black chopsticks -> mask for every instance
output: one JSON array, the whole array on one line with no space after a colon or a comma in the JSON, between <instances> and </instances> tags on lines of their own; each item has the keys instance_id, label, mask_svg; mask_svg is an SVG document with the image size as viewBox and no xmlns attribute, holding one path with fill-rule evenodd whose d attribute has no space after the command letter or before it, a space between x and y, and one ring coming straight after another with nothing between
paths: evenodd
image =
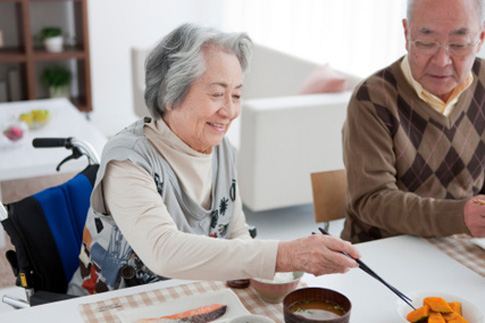
<instances>
[{"instance_id":1,"label":"black chopsticks","mask_svg":"<svg viewBox=\"0 0 485 323\"><path fill-rule=\"evenodd\" d=\"M407 296L391 285L384 280L371 269L362 261L360 259L356 259L352 257L348 254L344 252L341 253L353 259L359 264L359 268L374 278L382 283L387 287L413 309L416 310L416 308L409 302L412 302L412 299ZM330 235L327 231L320 227L319 226L319 230L322 234L326 235Z\"/></svg>"}]
</instances>

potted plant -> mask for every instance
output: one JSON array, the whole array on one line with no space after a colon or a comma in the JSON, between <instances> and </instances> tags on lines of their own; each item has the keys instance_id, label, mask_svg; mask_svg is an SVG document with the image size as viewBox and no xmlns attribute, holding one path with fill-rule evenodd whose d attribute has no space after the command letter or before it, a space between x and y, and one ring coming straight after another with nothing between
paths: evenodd
<instances>
[{"instance_id":1,"label":"potted plant","mask_svg":"<svg viewBox=\"0 0 485 323\"><path fill-rule=\"evenodd\" d=\"M60 97L69 97L69 87L72 77L71 71L67 68L60 66L52 66L54 67L46 68L44 71L41 78L42 82L48 87L49 93L51 98Z\"/></svg>"},{"instance_id":2,"label":"potted plant","mask_svg":"<svg viewBox=\"0 0 485 323\"><path fill-rule=\"evenodd\" d=\"M61 52L63 48L63 39L62 32L61 28L57 27L44 27L41 31L39 36L40 40L44 45L47 51L50 52Z\"/></svg>"}]
</instances>

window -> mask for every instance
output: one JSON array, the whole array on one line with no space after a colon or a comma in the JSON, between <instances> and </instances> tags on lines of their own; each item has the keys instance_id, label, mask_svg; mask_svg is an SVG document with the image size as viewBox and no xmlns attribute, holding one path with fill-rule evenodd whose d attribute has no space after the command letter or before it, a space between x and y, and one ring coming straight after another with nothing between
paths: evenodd
<instances>
[{"instance_id":1,"label":"window","mask_svg":"<svg viewBox=\"0 0 485 323\"><path fill-rule=\"evenodd\" d=\"M223 0L224 9L223 28L229 31L244 31L248 33L253 41L318 63L328 63L333 67L352 74L364 77L388 65L406 53L402 20L405 16L406 8L406 0L264 0Z\"/></svg>"}]
</instances>

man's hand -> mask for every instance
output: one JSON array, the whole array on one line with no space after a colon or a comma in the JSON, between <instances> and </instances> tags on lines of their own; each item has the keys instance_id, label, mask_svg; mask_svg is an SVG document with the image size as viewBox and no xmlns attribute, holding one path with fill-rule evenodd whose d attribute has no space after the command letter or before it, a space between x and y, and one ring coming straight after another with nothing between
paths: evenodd
<instances>
[{"instance_id":1,"label":"man's hand","mask_svg":"<svg viewBox=\"0 0 485 323\"><path fill-rule=\"evenodd\" d=\"M480 195L473 197L466 202L464 209L464 217L465 223L473 237L485 237L485 195Z\"/></svg>"}]
</instances>

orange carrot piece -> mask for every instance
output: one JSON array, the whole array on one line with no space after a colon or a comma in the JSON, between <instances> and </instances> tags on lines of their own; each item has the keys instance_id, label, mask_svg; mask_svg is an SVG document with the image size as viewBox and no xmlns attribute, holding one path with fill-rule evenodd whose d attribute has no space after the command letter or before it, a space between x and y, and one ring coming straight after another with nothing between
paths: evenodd
<instances>
[{"instance_id":1,"label":"orange carrot piece","mask_svg":"<svg viewBox=\"0 0 485 323\"><path fill-rule=\"evenodd\" d=\"M428 317L429 315L429 306L427 305L425 305L421 307L415 310L414 310L407 315L407 319L409 322L414 323L418 322Z\"/></svg>"},{"instance_id":2,"label":"orange carrot piece","mask_svg":"<svg viewBox=\"0 0 485 323\"><path fill-rule=\"evenodd\" d=\"M428 323L447 323L440 312L435 312L431 311L429 314L428 321Z\"/></svg>"},{"instance_id":3,"label":"orange carrot piece","mask_svg":"<svg viewBox=\"0 0 485 323\"><path fill-rule=\"evenodd\" d=\"M428 297L423 300L423 304L427 304L430 308L431 311L443 313L448 313L453 312L452 308L450 306L443 298L439 297Z\"/></svg>"},{"instance_id":4,"label":"orange carrot piece","mask_svg":"<svg viewBox=\"0 0 485 323\"><path fill-rule=\"evenodd\" d=\"M452 313L443 314L443 318L445 319L446 323L470 323L465 319L460 315L460 314L456 312L452 312Z\"/></svg>"},{"instance_id":5,"label":"orange carrot piece","mask_svg":"<svg viewBox=\"0 0 485 323\"><path fill-rule=\"evenodd\" d=\"M455 312L459 314L462 315L461 307L461 303L456 301L452 302L450 302L448 303L452 309L454 313Z\"/></svg>"}]
</instances>

